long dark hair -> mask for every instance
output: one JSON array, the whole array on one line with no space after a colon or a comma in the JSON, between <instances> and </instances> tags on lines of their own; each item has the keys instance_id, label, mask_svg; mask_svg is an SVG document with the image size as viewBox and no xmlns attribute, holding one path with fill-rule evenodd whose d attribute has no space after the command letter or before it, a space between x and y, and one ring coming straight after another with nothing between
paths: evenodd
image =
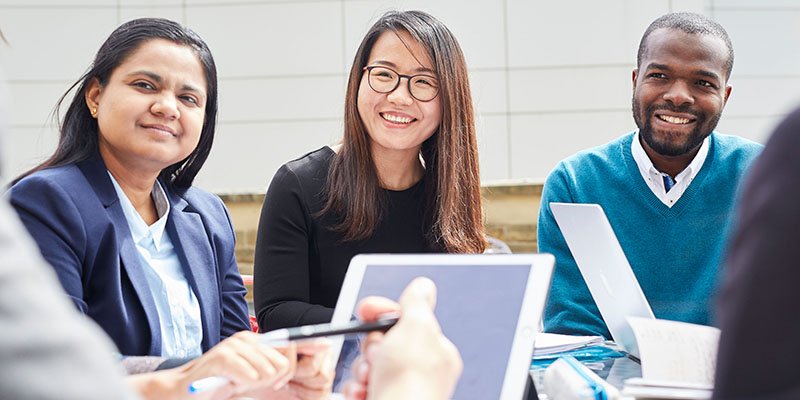
<instances>
[{"instance_id":1,"label":"long dark hair","mask_svg":"<svg viewBox=\"0 0 800 400\"><path fill-rule=\"evenodd\" d=\"M432 248L440 248L448 252L483 252L485 244L480 192L478 159L473 110L465 59L458 43L446 26L429 14L419 11L387 12L370 29L360 44L351 67L345 101L344 134L341 150L333 157L325 191L326 203L320 214L331 213L337 217L337 224L332 227L348 241L365 239L371 235L384 214L387 202L386 195L382 190L372 155L369 136L359 115L357 105L358 92L363 73L373 46L383 32L405 32L426 49L438 76L442 108L442 121L434 134L421 145L421 153L425 167L425 209L430 210L428 242Z\"/></svg>"},{"instance_id":2,"label":"long dark hair","mask_svg":"<svg viewBox=\"0 0 800 400\"><path fill-rule=\"evenodd\" d=\"M98 150L98 137L99 133L97 121L91 114L85 102L84 94L92 81L96 78L101 86L105 85L115 69L129 56L147 41L154 39L164 39L192 48L197 55L203 67L207 84L207 98L204 123L198 145L191 154L184 159L163 169L160 175L162 180L176 188L188 188L208 157L213 143L218 105L217 96L217 75L215 63L207 45L195 32L173 21L159 18L141 18L126 22L113 31L99 49L89 70L80 78L62 95L57 104L55 113L58 116L67 96L75 89L75 94L63 118L59 124L60 138L55 152L47 160L15 179L14 183L39 170L71 164L86 160L94 156Z\"/></svg>"}]
</instances>

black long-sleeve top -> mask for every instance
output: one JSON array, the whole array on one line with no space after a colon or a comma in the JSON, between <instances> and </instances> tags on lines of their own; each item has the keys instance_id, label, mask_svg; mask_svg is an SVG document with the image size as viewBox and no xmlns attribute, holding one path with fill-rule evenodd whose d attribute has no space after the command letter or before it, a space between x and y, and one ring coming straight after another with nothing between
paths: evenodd
<instances>
[{"instance_id":1,"label":"black long-sleeve top","mask_svg":"<svg viewBox=\"0 0 800 400\"><path fill-rule=\"evenodd\" d=\"M324 205L324 190L331 161L336 155L330 147L323 147L281 167L273 178L266 195L259 224L255 255L254 276L254 299L257 318L262 331L330 321L351 258L358 253L415 253L432 251L425 238L424 178L407 190L399 191L385 190L388 200L388 209L372 236L363 241L343 242L342 236L329 228L336 219L331 215L316 216Z\"/></svg>"}]
</instances>

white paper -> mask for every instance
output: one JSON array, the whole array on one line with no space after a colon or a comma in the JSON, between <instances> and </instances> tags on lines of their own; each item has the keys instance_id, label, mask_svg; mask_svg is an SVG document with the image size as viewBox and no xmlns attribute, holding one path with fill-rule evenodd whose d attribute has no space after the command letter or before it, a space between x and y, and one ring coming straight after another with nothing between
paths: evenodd
<instances>
[{"instance_id":1,"label":"white paper","mask_svg":"<svg viewBox=\"0 0 800 400\"><path fill-rule=\"evenodd\" d=\"M712 391L708 390L692 389L682 389L667 387L635 386L626 385L621 393L625 398L646 399L671 400L706 400L711 398Z\"/></svg>"},{"instance_id":2,"label":"white paper","mask_svg":"<svg viewBox=\"0 0 800 400\"><path fill-rule=\"evenodd\" d=\"M681 383L693 385L705 385L713 387L717 350L720 332L718 328L674 321L632 317L627 318L636 338L641 358L643 380L670 382L673 386L680 386Z\"/></svg>"},{"instance_id":3,"label":"white paper","mask_svg":"<svg viewBox=\"0 0 800 400\"><path fill-rule=\"evenodd\" d=\"M577 336L547 333L537 333L534 344L534 356L546 355L568 351L588 346L604 344L604 339L600 336Z\"/></svg>"}]
</instances>

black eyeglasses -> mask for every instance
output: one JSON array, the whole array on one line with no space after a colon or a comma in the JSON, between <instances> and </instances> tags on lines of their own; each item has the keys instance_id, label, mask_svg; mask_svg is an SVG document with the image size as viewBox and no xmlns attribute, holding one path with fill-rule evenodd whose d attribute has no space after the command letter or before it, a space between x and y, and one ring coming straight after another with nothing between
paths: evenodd
<instances>
[{"instance_id":1,"label":"black eyeglasses","mask_svg":"<svg viewBox=\"0 0 800 400\"><path fill-rule=\"evenodd\" d=\"M401 78L407 78L408 90L412 97L422 102L427 102L432 100L437 96L439 88L437 78L431 75L426 74L404 75L398 73L390 68L382 66L367 66L362 69L368 73L368 82L370 87L375 91L379 93L390 93L397 89L400 83Z\"/></svg>"}]
</instances>

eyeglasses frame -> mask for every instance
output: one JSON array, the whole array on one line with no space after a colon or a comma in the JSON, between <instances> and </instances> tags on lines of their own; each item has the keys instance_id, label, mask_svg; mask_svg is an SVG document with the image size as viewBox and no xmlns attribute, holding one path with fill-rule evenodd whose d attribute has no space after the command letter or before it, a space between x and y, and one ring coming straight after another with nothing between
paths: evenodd
<instances>
[{"instance_id":1,"label":"eyeglasses frame","mask_svg":"<svg viewBox=\"0 0 800 400\"><path fill-rule=\"evenodd\" d=\"M382 65L372 65L368 66L363 66L362 71L366 71L368 84L372 90L377 93L386 94L395 91L399 86L402 78L407 78L407 88L410 95L416 100L422 102L429 102L435 99L439 93L439 88L437 85L435 95L427 100L423 100L414 95L411 89L411 85L410 83L413 78L420 76L430 77L438 81L438 78L432 75L423 73L408 75L401 74L389 67ZM373 87L370 81L371 71L376 68L382 68L390 70L398 76L395 84L392 89L385 91L379 91Z\"/></svg>"}]
</instances>

